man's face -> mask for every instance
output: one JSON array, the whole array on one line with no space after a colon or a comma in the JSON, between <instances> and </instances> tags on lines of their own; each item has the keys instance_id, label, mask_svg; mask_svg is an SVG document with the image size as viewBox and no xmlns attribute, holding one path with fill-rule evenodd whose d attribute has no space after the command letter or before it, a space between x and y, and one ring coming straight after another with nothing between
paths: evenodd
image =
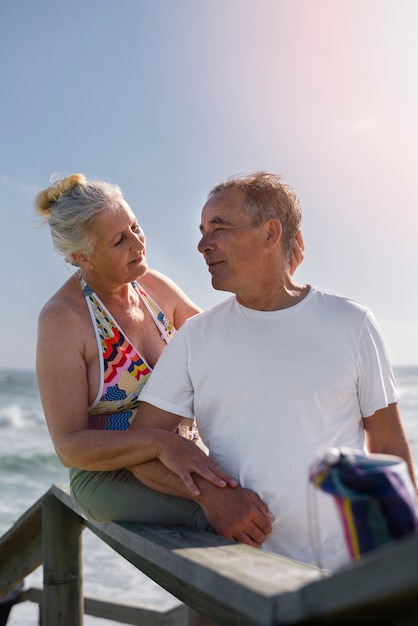
<instances>
[{"instance_id":1,"label":"man's face","mask_svg":"<svg viewBox=\"0 0 418 626\"><path fill-rule=\"evenodd\" d=\"M257 227L251 226L251 217L243 212L244 193L236 188L219 192L210 198L203 207L200 229L202 236L197 248L203 255L212 276L212 286L216 289L235 293L238 297L242 294L247 294L249 287L254 288L260 271L263 271L265 233L262 225Z\"/></svg>"}]
</instances>

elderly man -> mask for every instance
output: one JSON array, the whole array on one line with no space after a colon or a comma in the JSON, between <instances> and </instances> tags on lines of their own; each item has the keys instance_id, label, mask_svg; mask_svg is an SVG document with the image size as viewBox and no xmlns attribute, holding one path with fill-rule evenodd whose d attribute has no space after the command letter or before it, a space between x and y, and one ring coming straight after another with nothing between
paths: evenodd
<instances>
[{"instance_id":1,"label":"elderly man","mask_svg":"<svg viewBox=\"0 0 418 626\"><path fill-rule=\"evenodd\" d=\"M260 524L250 511L257 503L249 503L249 520L236 513L237 498L232 485L215 486L186 468L199 488L194 497L201 505L218 532L307 563L317 564L317 557L311 538L310 527L315 521L307 505L308 467L316 456L330 446L341 446L397 455L405 459L415 485L414 467L398 409L394 378L381 334L369 309L353 300L327 293L315 286L298 284L291 275L290 262L295 238L300 228L301 212L299 201L293 190L281 177L264 172L229 179L212 190L202 211L199 248L207 264L214 288L235 294L219 305L188 320L165 350L141 395L142 405L133 427L174 430L181 418L196 418L199 431L215 463L238 481L239 487L256 493L268 507L273 519L271 532L265 520ZM321 562L332 571L348 559L337 514L330 496L318 493ZM226 520L222 529L221 518Z\"/></svg>"}]
</instances>

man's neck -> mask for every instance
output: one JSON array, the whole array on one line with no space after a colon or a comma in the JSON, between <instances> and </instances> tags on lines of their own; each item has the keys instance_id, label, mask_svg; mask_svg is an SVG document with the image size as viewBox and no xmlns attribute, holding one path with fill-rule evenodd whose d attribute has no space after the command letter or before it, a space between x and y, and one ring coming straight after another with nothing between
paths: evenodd
<instances>
[{"instance_id":1,"label":"man's neck","mask_svg":"<svg viewBox=\"0 0 418 626\"><path fill-rule=\"evenodd\" d=\"M249 294L236 294L236 298L238 303L247 308L264 311L271 311L289 308L297 304L306 297L310 289L310 285L301 285L290 280L278 288L272 289L265 289L261 290L257 293Z\"/></svg>"}]
</instances>

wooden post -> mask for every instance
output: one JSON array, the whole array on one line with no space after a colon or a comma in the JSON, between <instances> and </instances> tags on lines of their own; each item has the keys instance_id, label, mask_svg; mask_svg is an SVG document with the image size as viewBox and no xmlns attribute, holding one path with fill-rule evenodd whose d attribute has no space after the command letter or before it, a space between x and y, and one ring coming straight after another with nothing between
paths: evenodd
<instances>
[{"instance_id":1,"label":"wooden post","mask_svg":"<svg viewBox=\"0 0 418 626\"><path fill-rule=\"evenodd\" d=\"M84 526L82 518L75 513L52 495L44 499L42 510L43 515L42 532L43 569L44 575L43 608L43 626L82 626L83 622L82 562L81 533Z\"/></svg>"}]
</instances>

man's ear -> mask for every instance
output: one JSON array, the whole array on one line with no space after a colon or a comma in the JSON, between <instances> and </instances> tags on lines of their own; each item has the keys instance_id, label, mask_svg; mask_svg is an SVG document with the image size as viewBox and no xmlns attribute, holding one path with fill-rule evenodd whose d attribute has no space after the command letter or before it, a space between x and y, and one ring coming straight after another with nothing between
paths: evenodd
<instances>
[{"instance_id":1,"label":"man's ear","mask_svg":"<svg viewBox=\"0 0 418 626\"><path fill-rule=\"evenodd\" d=\"M273 218L266 222L265 227L265 240L267 245L274 247L280 242L282 233L282 225L279 219Z\"/></svg>"}]
</instances>

